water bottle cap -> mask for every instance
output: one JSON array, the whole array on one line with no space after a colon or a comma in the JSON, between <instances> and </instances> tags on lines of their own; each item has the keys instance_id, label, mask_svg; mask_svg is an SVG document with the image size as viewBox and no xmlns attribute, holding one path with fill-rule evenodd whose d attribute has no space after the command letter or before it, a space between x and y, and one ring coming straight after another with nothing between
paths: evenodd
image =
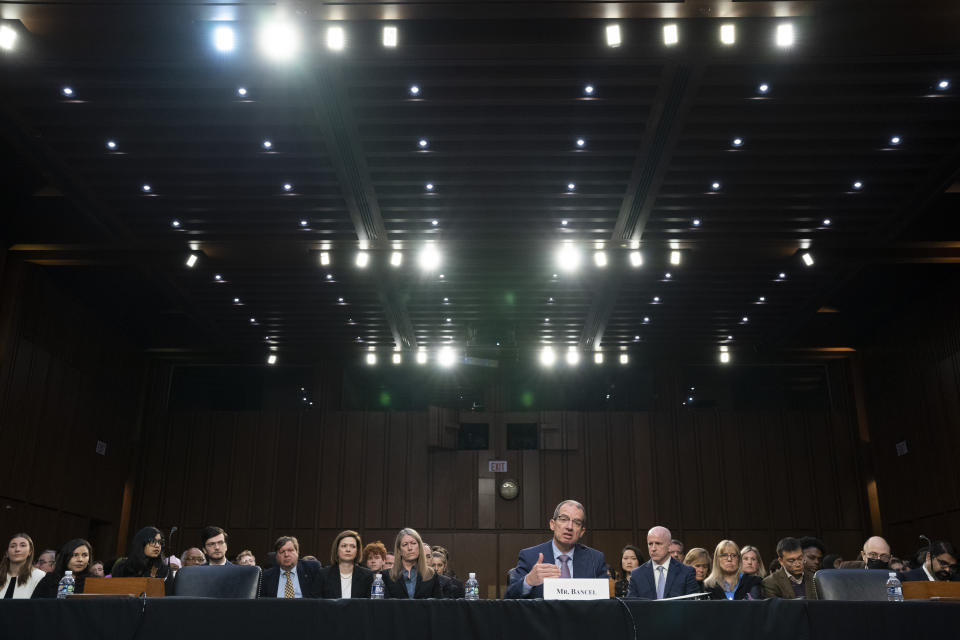
<instances>
[{"instance_id":1,"label":"water bottle cap","mask_svg":"<svg viewBox=\"0 0 960 640\"><path fill-rule=\"evenodd\" d=\"M72 575L72 571L70 570L66 570L65 572L65 576L70 576Z\"/></svg>"},{"instance_id":2,"label":"water bottle cap","mask_svg":"<svg viewBox=\"0 0 960 640\"><path fill-rule=\"evenodd\" d=\"M890 571L889 573L889 577L896 577L896 572Z\"/></svg>"},{"instance_id":3,"label":"water bottle cap","mask_svg":"<svg viewBox=\"0 0 960 640\"><path fill-rule=\"evenodd\" d=\"M375 574L376 579L377 578L381 578L382 576L383 575L379 572Z\"/></svg>"},{"instance_id":4,"label":"water bottle cap","mask_svg":"<svg viewBox=\"0 0 960 640\"><path fill-rule=\"evenodd\" d=\"M469 579L474 579L476 578L476 574L473 572L469 573Z\"/></svg>"}]
</instances>

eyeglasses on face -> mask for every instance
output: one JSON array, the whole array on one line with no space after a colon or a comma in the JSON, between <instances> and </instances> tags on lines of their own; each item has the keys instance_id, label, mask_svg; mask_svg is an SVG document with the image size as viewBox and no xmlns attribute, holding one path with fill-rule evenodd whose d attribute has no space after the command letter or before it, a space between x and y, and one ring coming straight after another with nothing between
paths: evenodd
<instances>
[{"instance_id":1,"label":"eyeglasses on face","mask_svg":"<svg viewBox=\"0 0 960 640\"><path fill-rule=\"evenodd\" d=\"M568 516L564 514L557 517L555 521L563 525L572 523L575 528L582 528L584 523L583 524L583 520L577 519L572 519Z\"/></svg>"}]
</instances>

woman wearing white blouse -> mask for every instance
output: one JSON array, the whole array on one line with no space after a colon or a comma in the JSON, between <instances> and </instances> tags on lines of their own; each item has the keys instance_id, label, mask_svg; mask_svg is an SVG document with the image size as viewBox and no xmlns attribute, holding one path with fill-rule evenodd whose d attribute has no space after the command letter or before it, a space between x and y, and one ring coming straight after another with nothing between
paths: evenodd
<instances>
[{"instance_id":1,"label":"woman wearing white blouse","mask_svg":"<svg viewBox=\"0 0 960 640\"><path fill-rule=\"evenodd\" d=\"M321 598L369 598L373 581L373 572L359 565L360 552L362 545L360 536L356 531L346 530L337 535L331 549L331 564L323 570L325 574L321 580Z\"/></svg>"},{"instance_id":2,"label":"woman wearing white blouse","mask_svg":"<svg viewBox=\"0 0 960 640\"><path fill-rule=\"evenodd\" d=\"M38 583L46 576L45 572L39 569L33 568L34 544L30 536L24 533L17 533L11 538L6 553L0 562L0 577L3 581L0 591L0 598L7 599L29 599Z\"/></svg>"}]
</instances>

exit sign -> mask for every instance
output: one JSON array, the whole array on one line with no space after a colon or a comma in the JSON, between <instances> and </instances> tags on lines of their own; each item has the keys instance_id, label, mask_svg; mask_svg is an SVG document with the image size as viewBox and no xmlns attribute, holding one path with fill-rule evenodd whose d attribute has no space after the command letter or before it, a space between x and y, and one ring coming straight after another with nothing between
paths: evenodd
<instances>
[{"instance_id":1,"label":"exit sign","mask_svg":"<svg viewBox=\"0 0 960 640\"><path fill-rule=\"evenodd\" d=\"M503 473L507 472L508 468L506 460L489 460L489 471L496 473Z\"/></svg>"}]
</instances>

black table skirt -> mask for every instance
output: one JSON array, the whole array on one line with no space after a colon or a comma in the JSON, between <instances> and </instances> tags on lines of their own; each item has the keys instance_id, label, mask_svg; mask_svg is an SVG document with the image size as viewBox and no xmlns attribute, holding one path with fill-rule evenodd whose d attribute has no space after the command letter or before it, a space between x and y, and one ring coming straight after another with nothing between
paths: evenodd
<instances>
[{"instance_id":1,"label":"black table skirt","mask_svg":"<svg viewBox=\"0 0 960 640\"><path fill-rule=\"evenodd\" d=\"M444 640L557 639L608 640L719 638L731 637L737 640L768 638L810 640L832 639L857 640L934 638L944 640L960 637L960 603L918 602L888 603L795 601L775 600L744 602L708 601L659 602L608 600L587 602L507 601L305 600L288 601L272 599L253 601L164 598L148 600L114 598L100 599L0 601L0 640L60 639L163 640L230 638L262 638L269 640L315 637L327 640Z\"/></svg>"}]
</instances>

